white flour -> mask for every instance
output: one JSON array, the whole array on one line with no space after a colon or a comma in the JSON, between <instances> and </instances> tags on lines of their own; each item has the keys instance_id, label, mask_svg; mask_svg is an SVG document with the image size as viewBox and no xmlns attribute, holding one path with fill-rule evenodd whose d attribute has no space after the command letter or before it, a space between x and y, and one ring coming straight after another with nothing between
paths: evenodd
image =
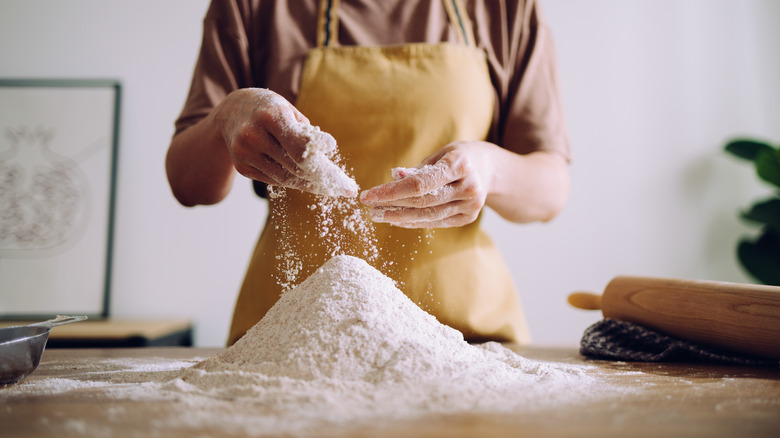
<instances>
[{"instance_id":1,"label":"white flour","mask_svg":"<svg viewBox=\"0 0 780 438\"><path fill-rule=\"evenodd\" d=\"M306 123L300 123L293 128L298 130L298 134L307 138L306 147L300 167L305 172L302 176L307 182L307 189L313 193L335 197L339 196L353 198L357 196L359 188L356 182L346 174L345 170L339 163L336 141L329 133L322 131L319 127Z\"/></svg>"},{"instance_id":2,"label":"white flour","mask_svg":"<svg viewBox=\"0 0 780 438\"><path fill-rule=\"evenodd\" d=\"M540 412L589 401L606 389L590 372L594 366L557 364L526 359L495 343L470 345L458 331L443 325L408 299L388 278L361 259L342 255L333 258L306 280L283 295L276 305L239 341L216 356L197 362L155 358L114 360L108 359L93 363L47 364L48 378L25 381L0 393L0 398L12 403L14 397L49 396L79 390L80 397L109 401L92 405L88 419L68 418L61 429L73 435L112 436L123 427L145 430L149 435L166 436L166 432L187 430L203 434L203 430L251 436L290 435L328 436L327 430L343 433L345 427L380 427L433 415L491 414ZM141 424L126 415L129 404L112 402L130 401L133 411L149 408L151 419ZM40 421L50 424L59 420L55 413L43 413ZM159 403L165 403L165 411L158 412Z\"/></svg>"},{"instance_id":3,"label":"white flour","mask_svg":"<svg viewBox=\"0 0 780 438\"><path fill-rule=\"evenodd\" d=\"M305 154L300 165L303 171L302 177L307 183L306 190L317 196L309 207L313 214L308 233L314 233L327 249L327 254L319 254L315 248L302 252L296 251L291 243L294 239L298 239L300 230L293 230L283 212L273 209L271 213L277 226L280 237L281 252L275 256L277 271L275 279L285 292L301 281L300 275L305 265L312 265L310 258L327 258L347 253L372 261L376 260L378 253L373 225L367 218L366 210L357 199L359 187L355 180L348 174L338 150L338 146L333 136L316 126L303 122L289 127L298 135L307 138ZM288 189L268 186L268 191L270 196L285 204Z\"/></svg>"},{"instance_id":4,"label":"white flour","mask_svg":"<svg viewBox=\"0 0 780 438\"><path fill-rule=\"evenodd\" d=\"M434 413L487 412L540 409L571 399L576 387L579 395L592 383L582 370L527 360L496 343L474 346L465 342L460 332L441 324L417 306L395 287L393 281L358 258L337 255L302 283L284 295L262 320L234 345L223 352L184 371L179 378L167 384L166 388L196 395L251 404L273 414L268 421L281 419L287 425L294 423L349 422L412 417Z\"/></svg>"},{"instance_id":5,"label":"white flour","mask_svg":"<svg viewBox=\"0 0 780 438\"><path fill-rule=\"evenodd\" d=\"M377 261L379 253L373 223L367 219L367 212L355 197L317 196L314 203L308 206L312 213L312 217L308 222L310 229L305 232L314 234L316 242L323 244L318 247L313 246L304 252L292 244L301 237L298 230L286 220L283 206L271 208L272 222L276 223L280 249L276 257L276 270L275 279L283 291L287 291L302 281L300 277L305 265L316 266L311 260L332 258L338 255L350 254L372 262ZM269 192L280 203L286 203L287 189L269 187ZM324 255L318 252L325 251Z\"/></svg>"}]
</instances>

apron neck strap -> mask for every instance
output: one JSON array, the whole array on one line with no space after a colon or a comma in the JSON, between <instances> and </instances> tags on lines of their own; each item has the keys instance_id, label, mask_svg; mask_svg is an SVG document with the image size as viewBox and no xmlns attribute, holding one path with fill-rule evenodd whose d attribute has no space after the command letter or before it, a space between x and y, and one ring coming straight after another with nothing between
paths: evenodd
<instances>
[{"instance_id":1,"label":"apron neck strap","mask_svg":"<svg viewBox=\"0 0 780 438\"><path fill-rule=\"evenodd\" d=\"M470 20L467 12L461 0L443 0L444 5L448 15L450 23L454 29L458 40L462 44L474 47L475 43L472 24Z\"/></svg>"},{"instance_id":2,"label":"apron neck strap","mask_svg":"<svg viewBox=\"0 0 780 438\"><path fill-rule=\"evenodd\" d=\"M320 0L319 11L317 25L317 47L334 46L338 46L338 12L340 0Z\"/></svg>"},{"instance_id":3,"label":"apron neck strap","mask_svg":"<svg viewBox=\"0 0 780 438\"><path fill-rule=\"evenodd\" d=\"M338 29L339 25L338 12L340 0L320 0L319 11L317 25L317 47L338 46ZM448 15L449 21L455 31L458 41L462 44L470 46L475 46L475 41L473 33L473 27L466 11L462 4L462 0L442 0Z\"/></svg>"}]
</instances>

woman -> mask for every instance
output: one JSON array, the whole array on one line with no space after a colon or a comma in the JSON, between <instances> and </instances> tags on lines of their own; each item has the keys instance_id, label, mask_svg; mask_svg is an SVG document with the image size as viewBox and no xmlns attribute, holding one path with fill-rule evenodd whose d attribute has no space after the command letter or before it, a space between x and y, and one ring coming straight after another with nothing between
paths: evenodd
<instances>
[{"instance_id":1,"label":"woman","mask_svg":"<svg viewBox=\"0 0 780 438\"><path fill-rule=\"evenodd\" d=\"M310 234L312 204L317 202L299 175L306 141L293 126L309 122L334 136L346 164L363 190L360 196L374 222L381 263L409 297L443 322L461 331L467 340L529 341L529 337L512 279L494 245L479 226L481 209L487 205L508 220L520 223L551 220L562 209L569 191L568 169L569 148L562 115L552 42L534 1L447 0L310 0L295 2L260 0L213 1L204 20L204 37L190 92L167 154L167 173L174 195L183 205L214 204L226 197L237 173L267 185L292 188L290 197L270 198L270 215L253 256L235 310L229 342L234 343L272 307L282 290L276 279L281 252L289 250L314 254L301 269L303 279L324 261L328 250ZM427 169L398 179L392 180L390 168Z\"/></svg>"}]
</instances>

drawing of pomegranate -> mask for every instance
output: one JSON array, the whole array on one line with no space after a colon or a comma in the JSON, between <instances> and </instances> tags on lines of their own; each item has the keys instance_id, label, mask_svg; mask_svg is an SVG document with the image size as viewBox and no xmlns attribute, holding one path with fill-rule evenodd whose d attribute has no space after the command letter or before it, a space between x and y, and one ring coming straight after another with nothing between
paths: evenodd
<instances>
[{"instance_id":1,"label":"drawing of pomegranate","mask_svg":"<svg viewBox=\"0 0 780 438\"><path fill-rule=\"evenodd\" d=\"M89 193L85 175L73 159L54 153L51 146L56 137L53 129L38 128L21 127L5 129L6 148L0 142L0 257L37 257L54 255L65 250L79 239L86 225L89 207Z\"/></svg>"}]
</instances>

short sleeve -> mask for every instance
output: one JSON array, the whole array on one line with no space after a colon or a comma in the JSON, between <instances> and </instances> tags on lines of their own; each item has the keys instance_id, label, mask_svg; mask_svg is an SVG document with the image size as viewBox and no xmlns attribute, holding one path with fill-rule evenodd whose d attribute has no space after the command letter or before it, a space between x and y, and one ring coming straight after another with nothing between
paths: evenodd
<instances>
[{"instance_id":1,"label":"short sleeve","mask_svg":"<svg viewBox=\"0 0 780 438\"><path fill-rule=\"evenodd\" d=\"M530 1L508 1L499 8L481 10L477 5L474 12L478 19L477 30L482 37L480 43L487 52L491 77L498 96L491 137L492 142L522 155L536 151L550 151L559 153L570 161L571 155L559 83L557 62L551 32L543 18L536 2Z\"/></svg>"},{"instance_id":2,"label":"short sleeve","mask_svg":"<svg viewBox=\"0 0 780 438\"><path fill-rule=\"evenodd\" d=\"M200 50L194 70L188 95L182 111L175 123L175 133L179 133L208 115L211 110L233 90L245 87L252 82L252 73L246 21L248 5L236 1L220 0L212 0L203 22L203 36Z\"/></svg>"}]
</instances>

